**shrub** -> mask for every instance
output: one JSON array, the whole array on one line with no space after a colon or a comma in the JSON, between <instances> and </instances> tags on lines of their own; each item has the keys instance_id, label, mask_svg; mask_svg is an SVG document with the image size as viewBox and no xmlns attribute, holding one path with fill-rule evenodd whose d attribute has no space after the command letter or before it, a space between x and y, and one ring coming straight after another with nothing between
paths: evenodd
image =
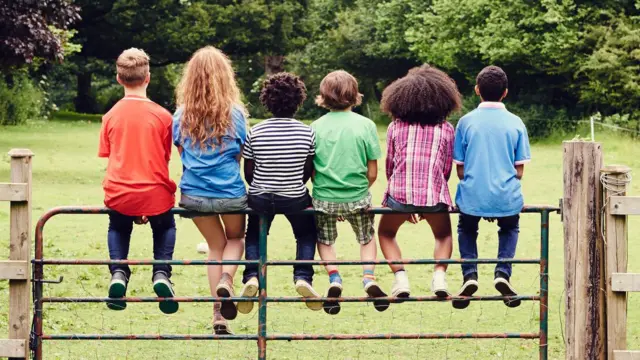
<instances>
[{"instance_id":1,"label":"shrub","mask_svg":"<svg viewBox=\"0 0 640 360\"><path fill-rule=\"evenodd\" d=\"M15 125L24 123L29 120L35 120L43 118L46 100L43 90L30 78L26 72L17 72L10 74L4 74L0 73L0 125Z\"/></svg>"}]
</instances>

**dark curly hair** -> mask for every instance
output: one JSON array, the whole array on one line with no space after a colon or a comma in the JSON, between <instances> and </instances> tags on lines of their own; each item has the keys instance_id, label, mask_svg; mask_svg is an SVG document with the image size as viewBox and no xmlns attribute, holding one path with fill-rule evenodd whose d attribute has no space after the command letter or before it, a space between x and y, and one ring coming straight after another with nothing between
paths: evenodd
<instances>
[{"instance_id":1,"label":"dark curly hair","mask_svg":"<svg viewBox=\"0 0 640 360\"><path fill-rule=\"evenodd\" d=\"M266 79L263 83L260 95L260 101L266 109L276 117L293 117L306 98L307 94L306 87L303 81L297 76L290 73L282 72L273 75Z\"/></svg>"},{"instance_id":2,"label":"dark curly hair","mask_svg":"<svg viewBox=\"0 0 640 360\"><path fill-rule=\"evenodd\" d=\"M461 105L461 96L455 83L447 74L436 68L428 65L424 65L413 69L404 77L395 81L385 89L382 96L381 110L398 120L413 124L430 125L436 125L444 122L451 113L460 109Z\"/></svg>"},{"instance_id":3,"label":"dark curly hair","mask_svg":"<svg viewBox=\"0 0 640 360\"><path fill-rule=\"evenodd\" d=\"M476 82L481 96L484 101L491 101L495 102L500 101L508 86L508 79L506 74L500 67L494 66L487 66L477 75Z\"/></svg>"}]
</instances>

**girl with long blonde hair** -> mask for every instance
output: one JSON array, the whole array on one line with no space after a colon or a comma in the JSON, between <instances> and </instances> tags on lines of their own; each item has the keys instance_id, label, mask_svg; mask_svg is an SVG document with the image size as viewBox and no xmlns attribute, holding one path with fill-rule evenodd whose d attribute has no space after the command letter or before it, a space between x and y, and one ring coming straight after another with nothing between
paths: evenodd
<instances>
[{"instance_id":1,"label":"girl with long blonde hair","mask_svg":"<svg viewBox=\"0 0 640 360\"><path fill-rule=\"evenodd\" d=\"M208 46L196 51L186 66L176 92L178 110L174 113L173 140L180 153L183 169L183 173L180 184L181 194L180 206L199 213L184 216L191 218L208 243L208 260L240 260L244 252L245 215L216 215L220 213L241 211L247 207L247 198L245 186L240 174L240 159L247 135L246 115L231 63L228 57L215 47ZM233 280L238 265L218 266L208 266L208 277L212 296L234 297ZM234 302L227 301L214 304L214 330L216 334L231 334L226 320L233 320L238 313Z\"/></svg>"}]
</instances>

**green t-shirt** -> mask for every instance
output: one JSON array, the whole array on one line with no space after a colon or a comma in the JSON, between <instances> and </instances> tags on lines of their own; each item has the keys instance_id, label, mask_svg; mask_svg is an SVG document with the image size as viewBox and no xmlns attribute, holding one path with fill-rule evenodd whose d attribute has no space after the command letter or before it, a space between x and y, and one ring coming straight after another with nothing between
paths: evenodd
<instances>
[{"instance_id":1,"label":"green t-shirt","mask_svg":"<svg viewBox=\"0 0 640 360\"><path fill-rule=\"evenodd\" d=\"M312 123L311 127L316 131L314 167L316 172L313 184L313 198L333 202L352 202L361 200L368 195L367 162L371 160L376 160L380 158L381 152L376 125L369 119L353 112L341 112L337 111L329 113Z\"/></svg>"}]
</instances>

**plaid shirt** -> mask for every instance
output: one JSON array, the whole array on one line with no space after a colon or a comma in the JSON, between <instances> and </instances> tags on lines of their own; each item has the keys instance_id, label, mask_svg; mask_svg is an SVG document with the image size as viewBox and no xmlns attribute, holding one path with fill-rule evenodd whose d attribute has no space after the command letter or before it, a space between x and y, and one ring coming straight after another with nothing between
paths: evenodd
<instances>
[{"instance_id":1,"label":"plaid shirt","mask_svg":"<svg viewBox=\"0 0 640 360\"><path fill-rule=\"evenodd\" d=\"M388 181L388 185L384 195L383 205L386 206L388 195L403 204L417 206L434 206L441 202L452 207L452 202L447 182L452 170L452 157L454 141L454 127L447 122L434 126L423 126L395 120L388 126L387 138L386 176Z\"/></svg>"}]
</instances>

